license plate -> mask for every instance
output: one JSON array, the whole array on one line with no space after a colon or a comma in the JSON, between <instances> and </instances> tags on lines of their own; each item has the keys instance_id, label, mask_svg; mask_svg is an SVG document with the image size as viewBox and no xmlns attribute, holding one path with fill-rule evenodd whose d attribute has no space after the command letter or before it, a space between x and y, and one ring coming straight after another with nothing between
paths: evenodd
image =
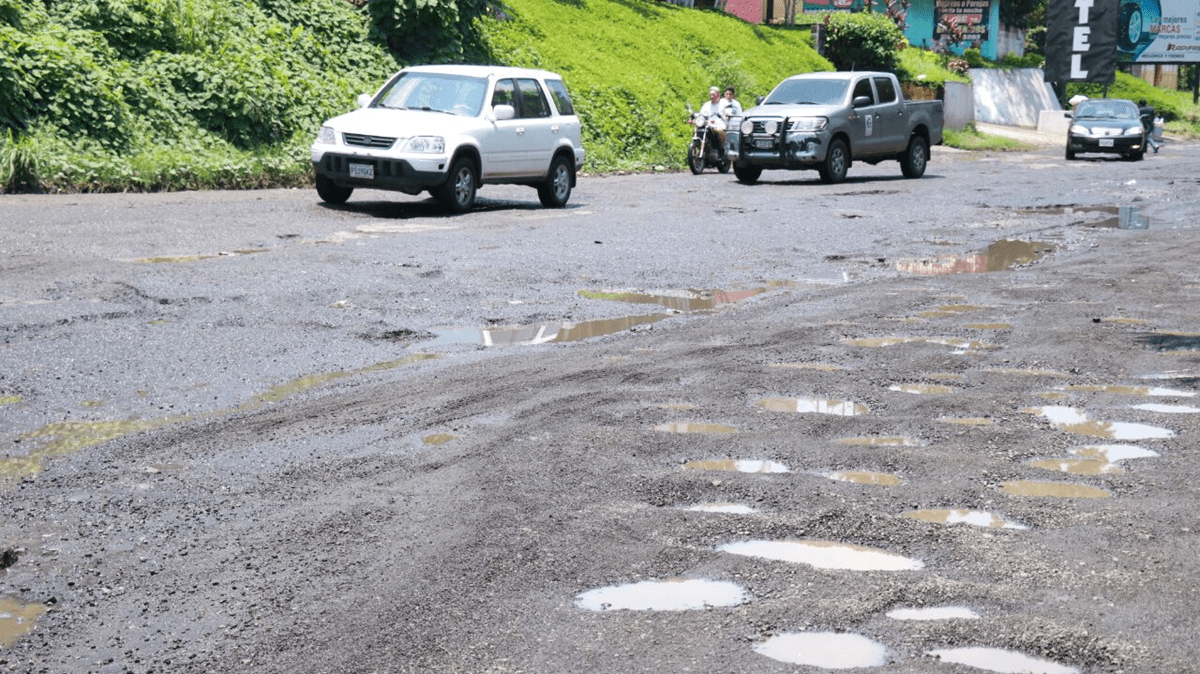
<instances>
[{"instance_id":1,"label":"license plate","mask_svg":"<svg viewBox=\"0 0 1200 674\"><path fill-rule=\"evenodd\" d=\"M1099 147L1113 147L1114 143L1113 139L1099 139Z\"/></svg>"},{"instance_id":2,"label":"license plate","mask_svg":"<svg viewBox=\"0 0 1200 674\"><path fill-rule=\"evenodd\" d=\"M374 166L370 164L348 163L349 177L367 179L373 179L374 175Z\"/></svg>"},{"instance_id":3,"label":"license plate","mask_svg":"<svg viewBox=\"0 0 1200 674\"><path fill-rule=\"evenodd\" d=\"M755 139L755 147L759 149L770 149L774 147L774 143L773 139Z\"/></svg>"}]
</instances>

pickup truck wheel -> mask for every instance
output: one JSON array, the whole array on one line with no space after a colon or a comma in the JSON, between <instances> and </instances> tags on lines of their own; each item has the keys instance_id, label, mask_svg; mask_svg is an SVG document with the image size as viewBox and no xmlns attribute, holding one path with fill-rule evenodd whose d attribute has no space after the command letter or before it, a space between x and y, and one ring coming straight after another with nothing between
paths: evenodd
<instances>
[{"instance_id":1,"label":"pickup truck wheel","mask_svg":"<svg viewBox=\"0 0 1200 674\"><path fill-rule=\"evenodd\" d=\"M340 205L345 203L351 195L354 188L350 187L340 187L327 177L320 175L316 175L316 188L318 195L324 202L335 205Z\"/></svg>"},{"instance_id":2,"label":"pickup truck wheel","mask_svg":"<svg viewBox=\"0 0 1200 674\"><path fill-rule=\"evenodd\" d=\"M907 178L920 178L926 170L928 158L928 144L922 136L914 135L910 139L907 149L901 160L902 174Z\"/></svg>"},{"instance_id":3,"label":"pickup truck wheel","mask_svg":"<svg viewBox=\"0 0 1200 674\"><path fill-rule=\"evenodd\" d=\"M705 164L705 159L703 155L703 149L701 141L697 140L691 143L688 151L687 162L688 166L692 173L698 175L703 171Z\"/></svg>"},{"instance_id":4,"label":"pickup truck wheel","mask_svg":"<svg viewBox=\"0 0 1200 674\"><path fill-rule=\"evenodd\" d=\"M538 195L543 206L550 208L560 208L566 205L571 193L571 169L565 156L559 154L552 161L547 181L538 186Z\"/></svg>"},{"instance_id":5,"label":"pickup truck wheel","mask_svg":"<svg viewBox=\"0 0 1200 674\"><path fill-rule=\"evenodd\" d=\"M453 212L462 213L470 210L474 204L476 193L475 167L473 162L465 157L459 157L452 165L451 171L445 184L435 190L434 196Z\"/></svg>"},{"instance_id":6,"label":"pickup truck wheel","mask_svg":"<svg viewBox=\"0 0 1200 674\"><path fill-rule=\"evenodd\" d=\"M832 141L828 149L825 161L819 169L820 179L829 184L835 184L844 181L848 171L850 160L847 147L844 141L839 138Z\"/></svg>"},{"instance_id":7,"label":"pickup truck wheel","mask_svg":"<svg viewBox=\"0 0 1200 674\"><path fill-rule=\"evenodd\" d=\"M735 175L739 182L751 184L757 181L761 175L763 169L745 165L741 163L734 163L733 168Z\"/></svg>"}]
</instances>

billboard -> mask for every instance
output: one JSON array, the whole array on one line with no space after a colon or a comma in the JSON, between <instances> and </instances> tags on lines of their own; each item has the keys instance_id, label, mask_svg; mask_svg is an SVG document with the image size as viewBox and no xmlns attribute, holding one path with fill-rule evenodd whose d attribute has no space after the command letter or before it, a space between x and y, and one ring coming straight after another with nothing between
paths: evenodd
<instances>
[{"instance_id":1,"label":"billboard","mask_svg":"<svg viewBox=\"0 0 1200 674\"><path fill-rule=\"evenodd\" d=\"M1120 0L1117 42L1119 61L1138 63L1177 63L1200 62L1200 3L1196 0Z\"/></svg>"},{"instance_id":2,"label":"billboard","mask_svg":"<svg viewBox=\"0 0 1200 674\"><path fill-rule=\"evenodd\" d=\"M1131 0L1050 0L1047 9L1047 29L1044 53L1046 57L1045 80L1051 82L1083 81L1108 84L1114 80L1117 46L1117 32L1120 4Z\"/></svg>"},{"instance_id":3,"label":"billboard","mask_svg":"<svg viewBox=\"0 0 1200 674\"><path fill-rule=\"evenodd\" d=\"M934 29L933 38L935 42L939 41L945 32L957 30L966 41L977 47L988 39L988 27L991 14L991 0L934 0Z\"/></svg>"}]
</instances>

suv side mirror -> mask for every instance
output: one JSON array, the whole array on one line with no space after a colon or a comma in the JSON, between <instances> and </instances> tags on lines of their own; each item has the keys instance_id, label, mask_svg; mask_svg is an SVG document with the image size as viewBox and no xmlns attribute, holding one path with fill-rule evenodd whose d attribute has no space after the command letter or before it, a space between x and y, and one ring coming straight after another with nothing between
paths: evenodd
<instances>
[{"instance_id":1,"label":"suv side mirror","mask_svg":"<svg viewBox=\"0 0 1200 674\"><path fill-rule=\"evenodd\" d=\"M357 98L357 104L359 108L365 108L371 103L372 97L370 94L364 94L360 94Z\"/></svg>"},{"instance_id":2,"label":"suv side mirror","mask_svg":"<svg viewBox=\"0 0 1200 674\"><path fill-rule=\"evenodd\" d=\"M493 107L493 112L496 120L498 121L512 119L515 117L515 109L512 105L501 104Z\"/></svg>"},{"instance_id":3,"label":"suv side mirror","mask_svg":"<svg viewBox=\"0 0 1200 674\"><path fill-rule=\"evenodd\" d=\"M756 105L761 105L765 99L765 96L757 96L756 99Z\"/></svg>"},{"instance_id":4,"label":"suv side mirror","mask_svg":"<svg viewBox=\"0 0 1200 674\"><path fill-rule=\"evenodd\" d=\"M872 103L870 97L864 95L860 95L853 98L852 103L852 107L857 108L870 106Z\"/></svg>"}]
</instances>

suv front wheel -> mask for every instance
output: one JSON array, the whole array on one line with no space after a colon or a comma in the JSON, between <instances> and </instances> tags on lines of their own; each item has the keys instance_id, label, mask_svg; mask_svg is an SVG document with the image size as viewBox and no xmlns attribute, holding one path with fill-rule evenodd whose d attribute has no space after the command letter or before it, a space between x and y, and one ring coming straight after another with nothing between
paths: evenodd
<instances>
[{"instance_id":1,"label":"suv front wheel","mask_svg":"<svg viewBox=\"0 0 1200 674\"><path fill-rule=\"evenodd\" d=\"M537 186L539 198L543 206L551 208L560 208L565 206L571 194L571 169L567 157L560 154L555 157L551 164L547 180Z\"/></svg>"},{"instance_id":2,"label":"suv front wheel","mask_svg":"<svg viewBox=\"0 0 1200 674\"><path fill-rule=\"evenodd\" d=\"M454 161L446 183L433 191L435 197L455 213L462 213L470 210L473 206L475 201L477 185L475 164L468 157L460 157Z\"/></svg>"}]
</instances>

